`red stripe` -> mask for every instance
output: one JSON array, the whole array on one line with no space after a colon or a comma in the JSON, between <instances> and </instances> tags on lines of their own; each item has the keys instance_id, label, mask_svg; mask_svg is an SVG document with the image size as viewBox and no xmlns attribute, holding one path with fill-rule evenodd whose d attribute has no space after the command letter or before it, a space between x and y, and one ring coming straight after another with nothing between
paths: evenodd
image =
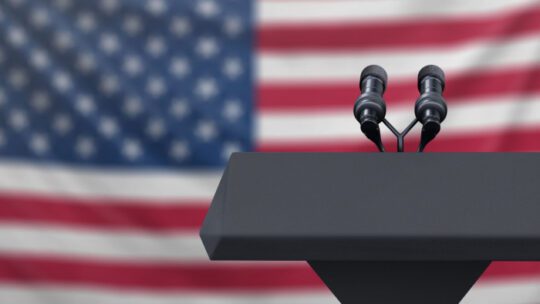
<instances>
[{"instance_id":1,"label":"red stripe","mask_svg":"<svg viewBox=\"0 0 540 304\"><path fill-rule=\"evenodd\" d=\"M148 202L134 201L122 202L117 200L109 201L102 199L84 199L65 197L44 196L8 193L0 193L0 221L7 221L41 223L89 227L104 229L136 229L162 231L183 229L194 230L199 228L207 211L208 202L197 202L190 203L182 202Z\"/></svg>"},{"instance_id":2,"label":"red stripe","mask_svg":"<svg viewBox=\"0 0 540 304\"><path fill-rule=\"evenodd\" d=\"M132 289L158 289L191 290L204 289L216 291L221 290L243 290L290 289L323 288L322 283L309 267L304 264L279 266L249 265L249 266L219 263L168 265L133 263L110 263L84 260L61 260L50 258L12 256L2 255L0 259L0 281L9 282L36 283L59 283L69 285L98 285L110 287Z\"/></svg>"},{"instance_id":3,"label":"red stripe","mask_svg":"<svg viewBox=\"0 0 540 304\"><path fill-rule=\"evenodd\" d=\"M337 83L311 85L291 84L263 84L259 87L258 96L258 105L261 110L301 110L323 108L352 108L355 101L360 92L356 82L351 81L350 83ZM485 71L479 71L456 75L448 75L446 89L444 95L449 102L458 102L466 98L495 97L506 94L525 93L540 93L540 65L528 67L518 68L508 68L503 70ZM415 78L393 84L391 79L385 96L388 105L402 103L413 103L418 96L417 82Z\"/></svg>"},{"instance_id":4,"label":"red stripe","mask_svg":"<svg viewBox=\"0 0 540 304\"><path fill-rule=\"evenodd\" d=\"M258 30L258 47L263 51L278 51L321 50L338 50L353 49L358 50L375 49L380 50L385 48L390 49L398 47L416 48L430 46L445 46L482 39L501 39L507 37L530 33L540 30L540 9L534 6L506 13L486 16L474 16L466 18L454 18L421 20L420 18L412 21L393 21L385 20L371 23L355 22L342 22L338 20L334 23L300 25L294 24L266 25Z\"/></svg>"},{"instance_id":5,"label":"red stripe","mask_svg":"<svg viewBox=\"0 0 540 304\"><path fill-rule=\"evenodd\" d=\"M490 266L482 276L482 281L485 281L501 279L504 280L513 277L536 277L540 276L540 262L493 262Z\"/></svg>"},{"instance_id":6,"label":"red stripe","mask_svg":"<svg viewBox=\"0 0 540 304\"><path fill-rule=\"evenodd\" d=\"M440 137L436 138L433 142L428 145L425 152L507 152L530 151L540 151L540 127L521 129L495 130L493 131L487 130L480 132L467 134L445 135L444 124L443 123ZM376 150L371 142L363 136L359 129L358 134L358 139L353 141L329 142L316 142L308 143L296 142L292 144L280 143L263 143L258 147L258 151L265 152L375 152ZM418 144L418 135L411 134L406 140L406 151L415 151ZM385 146L388 151L395 151L395 141L392 137L385 139Z\"/></svg>"},{"instance_id":7,"label":"red stripe","mask_svg":"<svg viewBox=\"0 0 540 304\"><path fill-rule=\"evenodd\" d=\"M59 284L74 286L88 285L130 289L172 290L210 290L214 291L225 290L231 291L262 290L293 290L325 288L321 281L311 269L305 264L274 265L254 264L246 265L214 263L173 265L132 263L110 263L98 261L80 260L64 260L42 257L14 256L0 255L0 281L12 283L36 283ZM540 275L540 264L531 262L513 263L493 263L484 275L481 280L522 278Z\"/></svg>"}]
</instances>

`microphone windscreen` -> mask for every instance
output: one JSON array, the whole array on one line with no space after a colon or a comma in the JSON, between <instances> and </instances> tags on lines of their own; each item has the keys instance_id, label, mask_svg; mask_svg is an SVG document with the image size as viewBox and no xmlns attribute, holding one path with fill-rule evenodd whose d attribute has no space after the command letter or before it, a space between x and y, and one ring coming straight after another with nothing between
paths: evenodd
<instances>
[{"instance_id":1,"label":"microphone windscreen","mask_svg":"<svg viewBox=\"0 0 540 304\"><path fill-rule=\"evenodd\" d=\"M441 82L443 90L444 90L445 84L445 75L442 69L439 67L435 65L426 65L419 71L418 76L418 83L419 87L422 81L426 76L430 76L435 78L439 80Z\"/></svg>"},{"instance_id":2,"label":"microphone windscreen","mask_svg":"<svg viewBox=\"0 0 540 304\"><path fill-rule=\"evenodd\" d=\"M361 84L365 78L365 77L372 76L381 79L385 87L387 82L388 77L386 72L381 66L375 65L370 65L363 69L363 70L361 74L360 81Z\"/></svg>"}]
</instances>

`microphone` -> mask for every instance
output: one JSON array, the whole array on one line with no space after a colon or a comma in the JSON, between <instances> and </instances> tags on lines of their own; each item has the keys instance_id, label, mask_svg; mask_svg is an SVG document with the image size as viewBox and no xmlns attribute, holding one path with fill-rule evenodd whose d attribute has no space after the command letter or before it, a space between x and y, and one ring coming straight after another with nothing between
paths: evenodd
<instances>
[{"instance_id":1,"label":"microphone","mask_svg":"<svg viewBox=\"0 0 540 304\"><path fill-rule=\"evenodd\" d=\"M420 95L415 104L415 112L416 118L423 124L420 143L418 151L422 152L427 144L436 137L440 130L441 124L447 116L447 106L442 94L445 87L445 75L440 67L433 65L427 65L420 70L418 76L418 88L421 95Z\"/></svg>"},{"instance_id":2,"label":"microphone","mask_svg":"<svg viewBox=\"0 0 540 304\"><path fill-rule=\"evenodd\" d=\"M377 65L372 65L365 67L361 74L359 85L361 91L361 95L357 99L354 106L354 113L355 117L360 124L361 129L368 139L375 143L378 148L381 152L384 152L384 147L382 141L379 127L379 123L384 120L386 112L386 105L383 97L386 87L388 77L386 71L381 67Z\"/></svg>"}]
</instances>

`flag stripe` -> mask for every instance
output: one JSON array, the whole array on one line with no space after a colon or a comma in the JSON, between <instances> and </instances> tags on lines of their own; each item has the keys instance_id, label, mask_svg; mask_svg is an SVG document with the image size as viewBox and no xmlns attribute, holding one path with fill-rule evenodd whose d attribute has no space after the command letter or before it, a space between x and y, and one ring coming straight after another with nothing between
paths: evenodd
<instances>
[{"instance_id":1,"label":"flag stripe","mask_svg":"<svg viewBox=\"0 0 540 304\"><path fill-rule=\"evenodd\" d=\"M524 67L540 63L538 52L540 48L540 33L505 39L495 39L462 44L452 47L430 47L389 50L361 51L337 51L329 52L322 50L313 50L302 52L278 52L262 51L257 60L258 79L263 86L270 83L279 84L288 83L309 84L345 82L357 83L360 72L365 66L376 63L382 66L388 71L390 84L401 79L414 79L422 66L429 64L435 64L440 65L448 76L484 69L492 69L513 66L520 66Z\"/></svg>"},{"instance_id":2,"label":"flag stripe","mask_svg":"<svg viewBox=\"0 0 540 304\"><path fill-rule=\"evenodd\" d=\"M181 291L154 292L146 290L131 289L127 290L123 289L101 288L93 286L71 286L67 288L63 284L29 285L16 284L5 282L0 288L0 299L9 299L10 303L25 304L43 304L44 299L51 299L49 303L106 304L285 304L339 304L338 300L327 290L323 289L304 291L287 290L283 291L268 291L264 290L255 292L246 290L234 292L228 291L202 291L198 292L181 290Z\"/></svg>"},{"instance_id":3,"label":"flag stripe","mask_svg":"<svg viewBox=\"0 0 540 304\"><path fill-rule=\"evenodd\" d=\"M354 118L351 110L338 110L293 112L267 111L262 113L259 122L259 135L261 145L270 145L294 143L298 144L319 142L321 143L348 140L356 140L359 136L359 129L358 124ZM483 100L470 100L457 103L449 103L452 108L442 126L444 134L449 135L458 133L465 134L482 130L506 129L510 130L518 127L531 127L540 125L540 99L538 95L530 95L528 96L507 96L500 98L494 98L487 102ZM405 128L414 117L411 107L401 107L387 112L387 117L397 128ZM418 132L419 128L415 128L412 132Z\"/></svg>"},{"instance_id":4,"label":"flag stripe","mask_svg":"<svg viewBox=\"0 0 540 304\"><path fill-rule=\"evenodd\" d=\"M176 291L166 292L154 292L135 290L122 290L84 286L67 288L61 284L35 285L26 286L6 283L0 287L0 298L9 299L11 303L24 304L42 304L44 299L50 299L51 303L106 304L219 304L223 303L232 304L303 304L307 303L314 304L339 304L336 298L327 290L307 291L260 291L256 293L247 291L239 292L218 291L210 292ZM537 304L538 287L540 280L528 280L526 281L513 281L506 283L482 284L474 286L463 300L462 304L484 303L497 304Z\"/></svg>"},{"instance_id":5,"label":"flag stripe","mask_svg":"<svg viewBox=\"0 0 540 304\"><path fill-rule=\"evenodd\" d=\"M447 85L445 89L444 96L452 105L473 98L488 97L498 97L505 95L535 93L540 92L540 65L534 65L523 67L508 67L501 69L474 71L463 74L454 74L447 77ZM354 103L360 92L356 82L350 82L314 85L306 84L269 84L260 86L258 90L259 101L258 106L261 111L270 110L305 110L335 108L343 108L352 109ZM396 104L409 104L412 108L413 103L418 96L417 79L412 77L399 82L393 81L386 91L384 97L389 106ZM486 98L485 102L492 102Z\"/></svg>"},{"instance_id":6,"label":"flag stripe","mask_svg":"<svg viewBox=\"0 0 540 304\"><path fill-rule=\"evenodd\" d=\"M0 164L0 191L11 192L24 192L38 194L53 194L59 196L65 195L70 196L117 199L119 203L124 202L135 204L139 201L146 201L151 200L157 204L190 204L194 201L209 201L214 193L221 175L221 170L176 171L166 170L130 170L99 168L90 169L85 167L67 166L52 164L47 165L43 164L18 161L4 160Z\"/></svg>"},{"instance_id":7,"label":"flag stripe","mask_svg":"<svg viewBox=\"0 0 540 304\"><path fill-rule=\"evenodd\" d=\"M333 23L340 21L374 20L382 23L398 19L415 19L419 18L430 19L453 16L477 16L526 7L537 4L538 0L516 0L512 1L500 0L484 0L472 1L462 0L447 2L386 0L373 1L340 0L336 1L302 0L283 1L279 0L263 0L258 2L257 20L259 25L264 27L282 23L319 24Z\"/></svg>"},{"instance_id":8,"label":"flag stripe","mask_svg":"<svg viewBox=\"0 0 540 304\"><path fill-rule=\"evenodd\" d=\"M264 51L303 51L312 49L325 50L368 50L375 49L379 51L395 48L417 48L433 46L448 46L480 39L490 39L495 38L499 40L508 37L529 33L540 30L540 9L536 7L527 7L516 11L504 11L500 13L483 17L479 16L458 17L443 19L420 19L382 23L378 20L371 23L364 22L361 18L355 22L342 22L338 20L332 24L285 24L265 26L258 31L258 47ZM453 28L449 32L447 28Z\"/></svg>"},{"instance_id":9,"label":"flag stripe","mask_svg":"<svg viewBox=\"0 0 540 304\"><path fill-rule=\"evenodd\" d=\"M159 231L187 231L196 232L202 223L207 210L208 201L188 203L184 201L181 203L157 204L150 201L144 202L139 201L134 204L127 202L111 201L104 199L85 199L78 197L35 195L29 195L25 193L0 193L0 221L7 223L25 222L39 224L53 224L65 226L84 227L91 227L101 229L124 230Z\"/></svg>"},{"instance_id":10,"label":"flag stripe","mask_svg":"<svg viewBox=\"0 0 540 304\"><path fill-rule=\"evenodd\" d=\"M444 124L443 130L439 136L426 147L426 152L512 152L535 151L540 150L540 131L538 126L527 128L486 130L488 131L480 130L466 134L445 135ZM272 144L262 145L258 147L258 151L263 152L282 152L286 151L293 152L377 152L375 146L358 130L357 138L352 140L318 142L295 144ZM416 151L419 140L417 135L410 134L405 141L405 151ZM396 146L395 137L387 136L384 139L385 146L388 151L396 151Z\"/></svg>"},{"instance_id":11,"label":"flag stripe","mask_svg":"<svg viewBox=\"0 0 540 304\"><path fill-rule=\"evenodd\" d=\"M110 262L87 259L83 260L70 258L57 259L53 257L0 254L0 281L7 282L24 282L54 284L62 283L71 286L78 286L85 285L127 289L170 290L225 290L229 291L290 290L300 291L326 288L317 276L304 262L292 263L281 265L276 264L252 263L243 265L237 264L210 264L204 263L160 264L131 263L120 261ZM505 279L540 278L540 263L525 263L521 265L494 263L494 271L488 270L480 281L481 283Z\"/></svg>"},{"instance_id":12,"label":"flag stripe","mask_svg":"<svg viewBox=\"0 0 540 304\"><path fill-rule=\"evenodd\" d=\"M205 263L163 264L126 263L119 261L113 263L100 261L86 260L79 260L67 258L58 259L39 256L10 255L2 254L0 258L0 281L8 282L45 283L60 283L68 285L97 285L118 288L134 288L179 290L177 289L194 290L200 289L209 290L265 290L269 289L280 290L320 289L325 287L314 272L305 264L277 266L252 265L248 266L211 264Z\"/></svg>"},{"instance_id":13,"label":"flag stripe","mask_svg":"<svg viewBox=\"0 0 540 304\"><path fill-rule=\"evenodd\" d=\"M0 227L0 252L56 256L66 258L74 257L124 261L181 262L209 260L198 235L192 232L156 233L151 233L135 230L114 231L105 229L82 229L71 226L64 227L57 225L39 225L35 223L11 223L1 222Z\"/></svg>"}]
</instances>

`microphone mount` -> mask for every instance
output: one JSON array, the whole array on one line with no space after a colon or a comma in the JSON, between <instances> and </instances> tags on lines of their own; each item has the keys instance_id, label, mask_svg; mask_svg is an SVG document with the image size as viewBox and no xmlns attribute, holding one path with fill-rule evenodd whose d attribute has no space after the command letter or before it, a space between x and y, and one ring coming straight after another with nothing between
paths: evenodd
<instances>
[{"instance_id":1,"label":"microphone mount","mask_svg":"<svg viewBox=\"0 0 540 304\"><path fill-rule=\"evenodd\" d=\"M401 132L398 131L388 120L384 119L383 122L386 126L395 136L397 140L397 152L404 152L404 143L405 137L413 128L418 122L418 119L415 118L414 120L410 122L408 126ZM385 151L379 149L381 153ZM423 152L421 151L419 150L419 152Z\"/></svg>"},{"instance_id":2,"label":"microphone mount","mask_svg":"<svg viewBox=\"0 0 540 304\"><path fill-rule=\"evenodd\" d=\"M447 111L446 103L442 95L445 85L444 72L439 67L432 65L428 65L421 69L418 75L418 89L421 95L417 100L415 104L415 117L401 133L385 118L386 112L386 106L383 96L386 88L387 80L387 74L381 66L371 65L363 69L360 81L361 94L355 103L354 110L354 114L361 127L362 132L375 144L380 152L385 152L380 132L379 125L380 121L389 129L396 138L397 142L397 152L404 152L405 138L407 135L415 126L419 122L423 125L420 142L417 151L422 152L429 142L434 139L440 130L440 126L446 117Z\"/></svg>"}]
</instances>

